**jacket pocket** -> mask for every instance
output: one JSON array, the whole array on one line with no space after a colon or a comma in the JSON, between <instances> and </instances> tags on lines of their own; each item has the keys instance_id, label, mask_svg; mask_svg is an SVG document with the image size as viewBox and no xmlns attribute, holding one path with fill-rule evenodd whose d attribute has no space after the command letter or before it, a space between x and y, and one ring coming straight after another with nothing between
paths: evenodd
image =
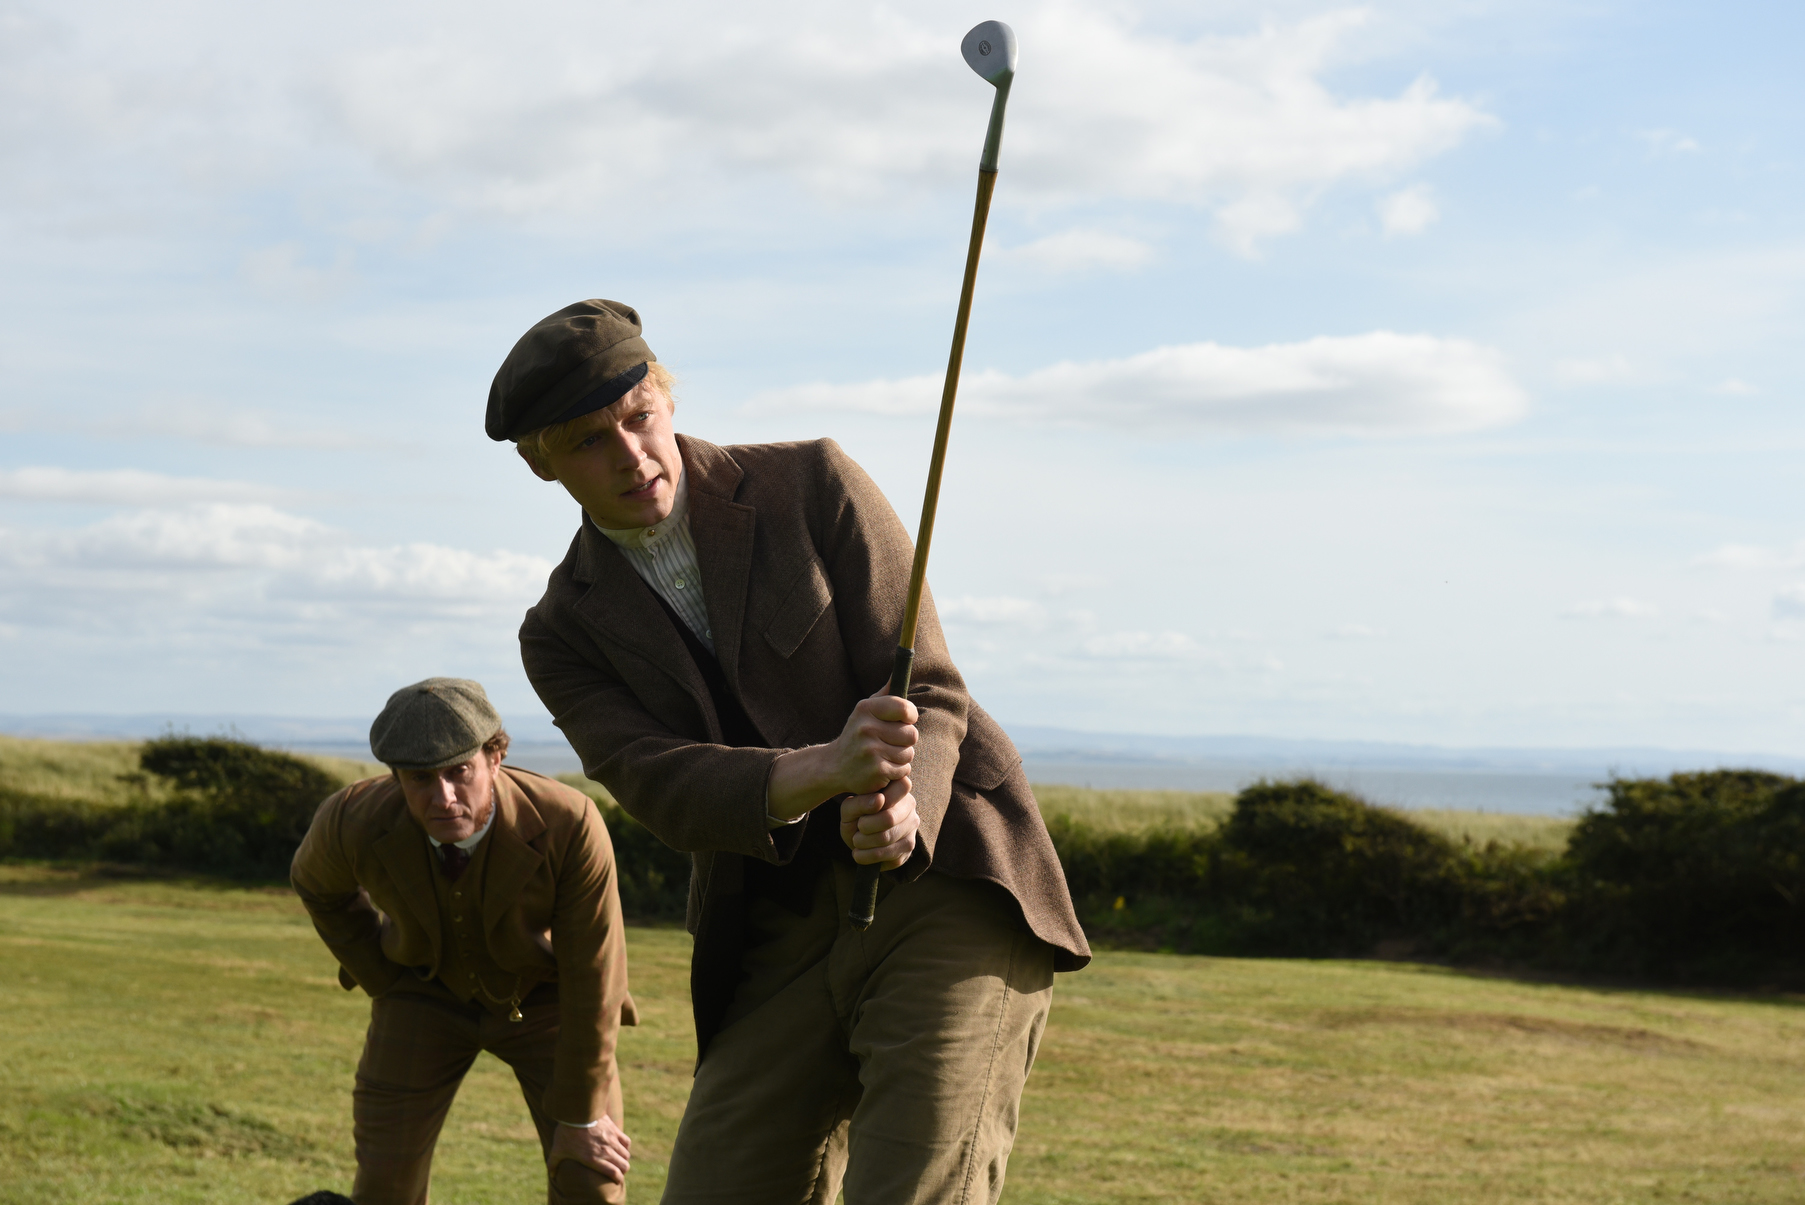
<instances>
[{"instance_id":1,"label":"jacket pocket","mask_svg":"<svg viewBox=\"0 0 1805 1205\"><path fill-rule=\"evenodd\" d=\"M833 600L832 587L820 562L811 558L776 609L772 618L764 627L764 638L780 656L786 659L792 656L813 629Z\"/></svg>"}]
</instances>

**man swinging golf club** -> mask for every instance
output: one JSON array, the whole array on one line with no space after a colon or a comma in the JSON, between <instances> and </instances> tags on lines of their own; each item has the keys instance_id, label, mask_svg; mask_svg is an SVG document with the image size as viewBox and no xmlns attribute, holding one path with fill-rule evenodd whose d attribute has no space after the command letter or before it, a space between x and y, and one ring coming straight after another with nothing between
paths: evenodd
<instances>
[{"instance_id":1,"label":"man swinging golf club","mask_svg":"<svg viewBox=\"0 0 1805 1205\"><path fill-rule=\"evenodd\" d=\"M591 775L664 842L693 856L689 919L696 941L690 978L700 1061L671 1161L666 1202L832 1202L843 1186L850 1203L995 1201L1000 1193L1022 1090L1048 1013L1053 971L1081 968L1090 956L1053 849L1011 741L967 693L912 564L909 536L875 485L832 441L722 447L674 431L670 377L643 339L639 313L620 302L589 299L537 322L506 357L490 393L485 429L496 440L512 440L538 477L561 484L582 508L579 532L520 631L526 674ZM1002 99L1014 58L1013 34L993 21L967 35L966 55L999 90L983 172L994 178ZM983 178L946 396L950 406L990 181ZM873 921L850 919L859 865L888 867Z\"/></svg>"}]
</instances>

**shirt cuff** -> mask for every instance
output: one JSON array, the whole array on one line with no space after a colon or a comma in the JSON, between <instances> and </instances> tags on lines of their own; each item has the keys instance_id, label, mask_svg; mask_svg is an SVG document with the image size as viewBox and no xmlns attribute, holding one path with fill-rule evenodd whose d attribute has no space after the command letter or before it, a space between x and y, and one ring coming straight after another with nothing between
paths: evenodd
<instances>
[{"instance_id":1,"label":"shirt cuff","mask_svg":"<svg viewBox=\"0 0 1805 1205\"><path fill-rule=\"evenodd\" d=\"M807 817L806 812L793 818L786 820L775 817L770 810L769 785L767 779L766 814L767 830L774 830L798 823Z\"/></svg>"}]
</instances>

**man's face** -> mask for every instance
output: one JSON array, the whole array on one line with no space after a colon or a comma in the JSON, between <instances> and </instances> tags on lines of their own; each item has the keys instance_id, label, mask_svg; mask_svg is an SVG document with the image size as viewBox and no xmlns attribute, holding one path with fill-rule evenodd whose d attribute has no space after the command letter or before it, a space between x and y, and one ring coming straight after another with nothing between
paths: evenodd
<instances>
[{"instance_id":1,"label":"man's face","mask_svg":"<svg viewBox=\"0 0 1805 1205\"><path fill-rule=\"evenodd\" d=\"M565 447L550 450L542 463L522 455L542 480L559 482L600 528L631 529L653 525L670 516L682 467L672 422L673 405L650 376L614 404L579 420L581 435Z\"/></svg>"},{"instance_id":2,"label":"man's face","mask_svg":"<svg viewBox=\"0 0 1805 1205\"><path fill-rule=\"evenodd\" d=\"M397 770L409 813L426 833L442 843L452 844L474 835L486 825L494 805L494 785L501 754L480 752L475 757L457 765L435 770Z\"/></svg>"}]
</instances>

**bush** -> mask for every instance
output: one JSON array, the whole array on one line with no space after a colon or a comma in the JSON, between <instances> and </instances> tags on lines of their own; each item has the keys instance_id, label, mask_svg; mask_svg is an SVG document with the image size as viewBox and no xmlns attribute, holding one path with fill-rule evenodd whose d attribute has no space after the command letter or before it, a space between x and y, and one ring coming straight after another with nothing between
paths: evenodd
<instances>
[{"instance_id":1,"label":"bush","mask_svg":"<svg viewBox=\"0 0 1805 1205\"><path fill-rule=\"evenodd\" d=\"M1458 845L1397 813L1307 779L1283 783L1261 782L1242 791L1223 830L1209 885L1214 900L1237 913L1240 944L1247 949L1310 955L1365 953L1381 940L1421 940L1445 931L1459 918L1462 880Z\"/></svg>"},{"instance_id":2,"label":"bush","mask_svg":"<svg viewBox=\"0 0 1805 1205\"><path fill-rule=\"evenodd\" d=\"M608 827L615 854L617 879L623 913L628 918L642 920L683 920L686 914L691 866L690 856L671 849L611 800L596 800L596 805Z\"/></svg>"},{"instance_id":3,"label":"bush","mask_svg":"<svg viewBox=\"0 0 1805 1205\"><path fill-rule=\"evenodd\" d=\"M139 865L163 866L255 878L286 877L288 865L319 803L342 784L309 762L225 737L201 738L171 735L145 743L140 756L141 773L163 779L176 789L168 800L108 808L0 791L0 855L93 858Z\"/></svg>"},{"instance_id":4,"label":"bush","mask_svg":"<svg viewBox=\"0 0 1805 1205\"><path fill-rule=\"evenodd\" d=\"M1761 771L1721 771L1676 774L1666 780L1619 780L1608 783L1608 805L1580 818L1564 860L1576 914L1569 934L1574 962L1630 973L1741 982L1776 977L1797 981L1805 955L1805 782Z\"/></svg>"}]
</instances>

